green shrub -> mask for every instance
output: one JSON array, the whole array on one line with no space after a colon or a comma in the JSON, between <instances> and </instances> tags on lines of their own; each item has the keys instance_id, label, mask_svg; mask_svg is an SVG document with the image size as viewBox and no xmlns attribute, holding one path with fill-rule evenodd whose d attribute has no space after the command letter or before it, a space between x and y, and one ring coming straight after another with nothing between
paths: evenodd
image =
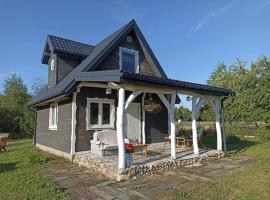
<instances>
[{"instance_id":1,"label":"green shrub","mask_svg":"<svg viewBox=\"0 0 270 200\"><path fill-rule=\"evenodd\" d=\"M270 140L270 130L265 128L266 129L261 129L257 132L257 136L260 141L263 142L269 142Z\"/></svg>"}]
</instances>

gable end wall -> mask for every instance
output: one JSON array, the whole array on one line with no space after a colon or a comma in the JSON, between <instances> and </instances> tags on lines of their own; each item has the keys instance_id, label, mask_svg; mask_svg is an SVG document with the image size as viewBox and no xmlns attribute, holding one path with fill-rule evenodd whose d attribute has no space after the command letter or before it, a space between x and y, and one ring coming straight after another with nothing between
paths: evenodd
<instances>
[{"instance_id":1,"label":"gable end wall","mask_svg":"<svg viewBox=\"0 0 270 200\"><path fill-rule=\"evenodd\" d=\"M100 63L99 63L95 69L95 71L110 70L114 70L119 69L119 47L122 47L134 50L139 52L139 59L140 73L143 74L153 76L159 76L159 75L155 73L152 67L147 60L145 56L138 40L134 32L131 32L128 36L132 37L133 39L133 41L131 42L127 42L127 37L124 38L122 42L108 54L108 56Z\"/></svg>"}]
</instances>

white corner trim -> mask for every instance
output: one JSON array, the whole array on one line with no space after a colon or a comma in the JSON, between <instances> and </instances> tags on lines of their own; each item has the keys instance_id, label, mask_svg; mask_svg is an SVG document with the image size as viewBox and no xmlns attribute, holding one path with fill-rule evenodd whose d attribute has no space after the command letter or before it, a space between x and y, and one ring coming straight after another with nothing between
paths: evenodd
<instances>
[{"instance_id":1,"label":"white corner trim","mask_svg":"<svg viewBox=\"0 0 270 200\"><path fill-rule=\"evenodd\" d=\"M45 151L58 156L63 157L69 160L72 160L72 155L68 153L62 151L49 147L36 143L36 148L41 149L39 150Z\"/></svg>"},{"instance_id":2,"label":"white corner trim","mask_svg":"<svg viewBox=\"0 0 270 200\"><path fill-rule=\"evenodd\" d=\"M77 92L75 92L73 93L72 104L72 111L71 128L71 153L69 154L74 155L75 153L75 149L76 133L76 117L77 103L76 105Z\"/></svg>"},{"instance_id":3,"label":"white corner trim","mask_svg":"<svg viewBox=\"0 0 270 200\"><path fill-rule=\"evenodd\" d=\"M120 71L123 70L122 63L122 52L130 53L134 55L135 55L135 70L134 68L135 73L139 73L139 52L134 50L122 47L119 47L119 63Z\"/></svg>"}]
</instances>

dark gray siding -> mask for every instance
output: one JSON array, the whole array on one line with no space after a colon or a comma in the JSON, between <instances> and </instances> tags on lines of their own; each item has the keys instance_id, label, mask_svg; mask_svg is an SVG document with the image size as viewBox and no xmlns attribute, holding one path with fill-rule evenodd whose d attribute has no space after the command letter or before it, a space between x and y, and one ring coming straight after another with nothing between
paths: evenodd
<instances>
[{"instance_id":1,"label":"dark gray siding","mask_svg":"<svg viewBox=\"0 0 270 200\"><path fill-rule=\"evenodd\" d=\"M80 64L81 60L79 59L71 58L66 56L58 55L57 58L57 83L61 80L74 68Z\"/></svg>"},{"instance_id":2,"label":"dark gray siding","mask_svg":"<svg viewBox=\"0 0 270 200\"><path fill-rule=\"evenodd\" d=\"M152 113L146 112L145 115L145 125L146 143L148 144L153 143L164 142L164 137L168 136L168 112L166 108L161 101L156 95L152 95L153 99L157 100L162 106L163 107L160 113Z\"/></svg>"},{"instance_id":3,"label":"dark gray siding","mask_svg":"<svg viewBox=\"0 0 270 200\"><path fill-rule=\"evenodd\" d=\"M133 41L131 42L127 42L127 38L126 38L114 49L113 49L101 63L99 63L95 70L97 71L104 70L110 70L119 69L119 47L124 47L130 49L135 50L139 52L139 57L140 73L143 74L147 75L158 76L154 71L152 67L147 60L144 54L140 44L134 32L132 32L128 35L133 38Z\"/></svg>"},{"instance_id":4,"label":"dark gray siding","mask_svg":"<svg viewBox=\"0 0 270 200\"><path fill-rule=\"evenodd\" d=\"M49 125L49 106L44 107L40 108L37 109L37 117L36 138L36 143L39 144L59 150L68 153L70 153L71 143L71 121L72 109L72 105L71 101L67 101L69 102L59 103L58 106L58 129L56 130L50 130L48 129Z\"/></svg>"},{"instance_id":5,"label":"dark gray siding","mask_svg":"<svg viewBox=\"0 0 270 200\"><path fill-rule=\"evenodd\" d=\"M48 87L53 87L56 83L57 79L56 75L57 67L57 56L54 54L52 54L50 59L48 63ZM52 72L50 65L52 59L56 60L55 61L54 69Z\"/></svg>"},{"instance_id":6,"label":"dark gray siding","mask_svg":"<svg viewBox=\"0 0 270 200\"><path fill-rule=\"evenodd\" d=\"M106 94L105 89L97 88L81 88L80 92L77 95L77 108L76 117L77 121L76 126L76 151L85 151L90 149L90 141L93 137L94 130L86 130L86 114L87 98L96 98L94 97L102 98L113 99L115 100L114 104L116 109L117 105L117 92L116 90L112 90L112 94Z\"/></svg>"},{"instance_id":7,"label":"dark gray siding","mask_svg":"<svg viewBox=\"0 0 270 200\"><path fill-rule=\"evenodd\" d=\"M115 110L118 102L117 97L117 91L112 89L112 94L106 94L105 89L97 88L81 88L80 92L77 95L77 110L76 117L77 121L76 126L76 152L81 151L85 151L90 150L90 141L93 137L94 130L86 130L86 114L87 98L93 98L97 97L100 98L115 99ZM158 113L150 113L146 112L146 139L147 143L151 143L162 142L164 141L164 137L168 135L168 113L166 108L155 94L151 96L158 101L163 107L162 111ZM140 95L133 101L139 103L141 102L142 95ZM131 92L126 91L126 100ZM116 109L114 113L116 114ZM116 115L115 117L116 120Z\"/></svg>"}]
</instances>

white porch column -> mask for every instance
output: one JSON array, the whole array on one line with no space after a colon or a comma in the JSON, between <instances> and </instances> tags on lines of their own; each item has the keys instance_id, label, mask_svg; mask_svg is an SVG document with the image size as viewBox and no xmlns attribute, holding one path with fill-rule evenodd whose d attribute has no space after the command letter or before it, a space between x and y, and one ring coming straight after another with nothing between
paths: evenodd
<instances>
[{"instance_id":1,"label":"white porch column","mask_svg":"<svg viewBox=\"0 0 270 200\"><path fill-rule=\"evenodd\" d=\"M144 111L145 99L146 93L144 93L142 97L142 143L145 144L146 144L146 140L145 129L145 109Z\"/></svg>"},{"instance_id":2,"label":"white porch column","mask_svg":"<svg viewBox=\"0 0 270 200\"><path fill-rule=\"evenodd\" d=\"M223 139L222 137L223 141L223 146L224 152L226 155L227 151L226 136L225 126L224 117L224 111L223 102L221 102L221 115L222 121L221 119L222 127L222 133Z\"/></svg>"},{"instance_id":3,"label":"white porch column","mask_svg":"<svg viewBox=\"0 0 270 200\"><path fill-rule=\"evenodd\" d=\"M215 100L216 114L216 124L217 140L217 150L222 151L222 136L221 132L220 119L220 110L221 112L220 107L221 107L220 104L220 99L216 99L218 100Z\"/></svg>"},{"instance_id":4,"label":"white porch column","mask_svg":"<svg viewBox=\"0 0 270 200\"><path fill-rule=\"evenodd\" d=\"M220 103L220 99L209 99L209 101L211 104L215 112L215 119L217 138L217 150L222 151L222 138L220 122L220 112L221 114L220 106L221 108Z\"/></svg>"},{"instance_id":5,"label":"white porch column","mask_svg":"<svg viewBox=\"0 0 270 200\"><path fill-rule=\"evenodd\" d=\"M76 117L77 103L76 105L77 92L75 92L73 93L72 104L72 112L71 129L71 155L74 155L75 154L75 150L76 136Z\"/></svg>"},{"instance_id":6,"label":"white porch column","mask_svg":"<svg viewBox=\"0 0 270 200\"><path fill-rule=\"evenodd\" d=\"M117 121L116 126L117 124L117 133L118 151L118 169L125 169L125 153L123 132L124 118L125 97L125 90L122 88L120 88L118 92L118 98L117 117Z\"/></svg>"},{"instance_id":7,"label":"white porch column","mask_svg":"<svg viewBox=\"0 0 270 200\"><path fill-rule=\"evenodd\" d=\"M170 123L171 129L170 127L171 137L171 157L172 159L176 159L176 140L175 125L174 114L174 110L175 104L176 94L173 94L171 98L170 109Z\"/></svg>"},{"instance_id":8,"label":"white porch column","mask_svg":"<svg viewBox=\"0 0 270 200\"><path fill-rule=\"evenodd\" d=\"M192 135L193 143L194 155L199 155L198 141L197 134L196 118L197 106L197 97L192 97Z\"/></svg>"}]
</instances>

